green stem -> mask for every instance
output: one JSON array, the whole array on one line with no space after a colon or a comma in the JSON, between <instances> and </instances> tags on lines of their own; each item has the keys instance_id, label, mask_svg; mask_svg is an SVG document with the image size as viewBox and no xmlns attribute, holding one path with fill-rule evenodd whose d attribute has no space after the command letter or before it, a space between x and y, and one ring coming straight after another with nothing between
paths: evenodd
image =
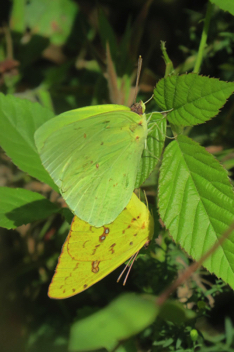
<instances>
[{"instance_id":1,"label":"green stem","mask_svg":"<svg viewBox=\"0 0 234 352\"><path fill-rule=\"evenodd\" d=\"M204 54L204 51L206 44L208 33L209 26L212 12L213 6L214 5L209 2L207 7L206 16L205 18L203 30L200 43L196 61L195 66L193 72L195 73L199 73L200 69Z\"/></svg>"},{"instance_id":2,"label":"green stem","mask_svg":"<svg viewBox=\"0 0 234 352\"><path fill-rule=\"evenodd\" d=\"M172 62L167 53L166 47L166 43L162 41L161 42L161 48L163 56L164 61L166 66L165 75L164 77L166 77L174 71L173 63Z\"/></svg>"}]
</instances>

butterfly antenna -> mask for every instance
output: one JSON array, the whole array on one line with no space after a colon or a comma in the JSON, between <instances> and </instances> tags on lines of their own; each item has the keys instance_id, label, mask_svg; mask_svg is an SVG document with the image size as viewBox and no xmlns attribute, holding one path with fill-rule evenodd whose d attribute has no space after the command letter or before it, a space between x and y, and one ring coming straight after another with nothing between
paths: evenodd
<instances>
[{"instance_id":1,"label":"butterfly antenna","mask_svg":"<svg viewBox=\"0 0 234 352\"><path fill-rule=\"evenodd\" d=\"M117 280L118 283L126 270L128 267L128 271L123 283L124 286L126 282L132 267L135 260L139 252L138 250L129 260L127 264L126 263L125 267L119 276Z\"/></svg>"},{"instance_id":2,"label":"butterfly antenna","mask_svg":"<svg viewBox=\"0 0 234 352\"><path fill-rule=\"evenodd\" d=\"M134 103L136 103L136 99L138 91L139 80L142 66L142 60L143 62L141 55L140 55L138 59L138 65L137 70L136 83L135 90Z\"/></svg>"},{"instance_id":3,"label":"butterfly antenna","mask_svg":"<svg viewBox=\"0 0 234 352\"><path fill-rule=\"evenodd\" d=\"M126 264L124 269L122 271L117 280L117 282L119 282L124 273L129 266L129 264L131 261L133 257L133 255L129 260L127 264Z\"/></svg>"},{"instance_id":4,"label":"butterfly antenna","mask_svg":"<svg viewBox=\"0 0 234 352\"><path fill-rule=\"evenodd\" d=\"M125 285L128 277L130 273L132 267L134 263L139 252L138 250L133 256L132 259L131 265L130 265L127 273L124 280L123 285Z\"/></svg>"}]
</instances>

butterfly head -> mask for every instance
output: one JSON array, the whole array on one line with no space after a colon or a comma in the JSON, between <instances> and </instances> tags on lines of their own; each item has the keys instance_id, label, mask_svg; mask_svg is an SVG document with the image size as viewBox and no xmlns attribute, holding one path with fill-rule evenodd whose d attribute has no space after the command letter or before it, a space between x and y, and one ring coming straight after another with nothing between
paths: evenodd
<instances>
[{"instance_id":1,"label":"butterfly head","mask_svg":"<svg viewBox=\"0 0 234 352\"><path fill-rule=\"evenodd\" d=\"M135 103L133 104L130 109L132 109L130 110L138 114L139 115L140 115L144 114L146 107L145 109L145 104L141 101L137 103Z\"/></svg>"}]
</instances>

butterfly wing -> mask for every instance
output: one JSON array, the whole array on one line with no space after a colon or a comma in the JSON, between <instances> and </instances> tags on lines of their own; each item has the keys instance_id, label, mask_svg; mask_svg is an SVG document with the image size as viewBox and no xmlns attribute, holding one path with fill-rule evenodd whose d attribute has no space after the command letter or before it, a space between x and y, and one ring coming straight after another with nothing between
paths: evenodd
<instances>
[{"instance_id":1,"label":"butterfly wing","mask_svg":"<svg viewBox=\"0 0 234 352\"><path fill-rule=\"evenodd\" d=\"M120 255L124 252L129 252L128 257L129 257L133 254L147 242L149 234L146 229L149 229L150 218L150 214L148 209L143 202L140 201L137 196L133 193L130 201L127 206L112 223L98 228L94 227L77 217L74 217L67 240L67 249L69 254L74 260L83 261L89 261L93 262L95 260L101 261L111 259Z\"/></svg>"},{"instance_id":2,"label":"butterfly wing","mask_svg":"<svg viewBox=\"0 0 234 352\"><path fill-rule=\"evenodd\" d=\"M113 223L108 225L109 233L105 232L106 239L100 242L100 233L100 229L92 227L92 233L82 233L83 227L87 232L86 223L76 217L72 224L70 232L64 244L54 276L50 285L48 295L52 298L66 298L81 292L100 280L118 267L139 250L153 237L153 220L146 206L133 194L130 202L126 209L123 211ZM127 227L128 233L126 230L126 224L131 227Z\"/></svg>"},{"instance_id":3,"label":"butterfly wing","mask_svg":"<svg viewBox=\"0 0 234 352\"><path fill-rule=\"evenodd\" d=\"M80 218L97 227L107 224L114 220L128 203L134 188L137 171L147 135L147 127L145 117L132 112L128 108L117 105L113 105L116 110L107 111L109 105L104 105L104 113L99 109L100 114L90 115L96 110L90 108L79 109L63 114L45 124L36 132L35 139L38 150L44 166L59 187L62 195L73 212Z\"/></svg>"}]
</instances>

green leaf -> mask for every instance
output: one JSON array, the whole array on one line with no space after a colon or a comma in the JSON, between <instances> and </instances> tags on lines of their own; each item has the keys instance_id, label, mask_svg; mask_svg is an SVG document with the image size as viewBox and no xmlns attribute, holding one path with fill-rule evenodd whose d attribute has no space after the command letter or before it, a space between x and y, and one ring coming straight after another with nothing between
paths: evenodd
<instances>
[{"instance_id":1,"label":"green leaf","mask_svg":"<svg viewBox=\"0 0 234 352\"><path fill-rule=\"evenodd\" d=\"M74 20L78 10L78 6L71 0L58 0L54 1L40 0L31 0L29 3L24 0L18 0L13 2L13 6L11 18L11 30L23 32L29 27L32 33L44 37L49 37L52 44L59 45L64 44L68 37L71 31Z\"/></svg>"},{"instance_id":2,"label":"green leaf","mask_svg":"<svg viewBox=\"0 0 234 352\"><path fill-rule=\"evenodd\" d=\"M138 333L144 329L154 321L158 313L158 308L156 305L154 296L143 296L132 294L126 294L119 297L105 308L94 314L73 324L71 328L69 347L69 351L85 351L96 350L100 348L105 348L109 351L114 349L120 341L128 338Z\"/></svg>"},{"instance_id":3,"label":"green leaf","mask_svg":"<svg viewBox=\"0 0 234 352\"><path fill-rule=\"evenodd\" d=\"M234 4L233 0L210 0L211 2L212 3L218 5L222 10L230 12L234 17Z\"/></svg>"},{"instance_id":4,"label":"green leaf","mask_svg":"<svg viewBox=\"0 0 234 352\"><path fill-rule=\"evenodd\" d=\"M196 260L200 259L202 255L206 253L217 240L232 223L234 219L234 193L225 169L221 166L215 158L211 155L201 146L185 136L181 135L174 141L168 145L165 151L160 172L159 183L159 209L161 217L174 240L182 246L187 252L191 256ZM234 232L204 263L204 266L211 272L213 272L234 288Z\"/></svg>"},{"instance_id":5,"label":"green leaf","mask_svg":"<svg viewBox=\"0 0 234 352\"><path fill-rule=\"evenodd\" d=\"M143 152L138 171L136 179L135 188L137 188L147 179L150 174L155 168L155 167L158 162L162 152L164 145L167 124L165 119L162 114L152 113L152 117L148 125L149 130L154 124L155 126L149 134L147 138L147 148ZM149 118L151 114L147 114L147 119Z\"/></svg>"},{"instance_id":6,"label":"green leaf","mask_svg":"<svg viewBox=\"0 0 234 352\"><path fill-rule=\"evenodd\" d=\"M25 29L24 19L25 15L25 0L14 0L12 6L10 21L10 29L14 31L23 32Z\"/></svg>"},{"instance_id":7,"label":"green leaf","mask_svg":"<svg viewBox=\"0 0 234 352\"><path fill-rule=\"evenodd\" d=\"M196 313L194 311L187 309L179 302L171 300L167 300L162 306L160 309L158 316L163 319L167 321L173 322L176 325L178 325L196 317Z\"/></svg>"},{"instance_id":8,"label":"green leaf","mask_svg":"<svg viewBox=\"0 0 234 352\"><path fill-rule=\"evenodd\" d=\"M162 110L168 110L173 109L173 111L169 112L167 116L168 121L174 125L189 126L203 123L218 114L219 110L225 103L227 99L234 91L234 83L230 82L219 81L218 79L200 76L193 73L177 76L169 76L159 81L154 91L155 100Z\"/></svg>"},{"instance_id":9,"label":"green leaf","mask_svg":"<svg viewBox=\"0 0 234 352\"><path fill-rule=\"evenodd\" d=\"M37 151L34 140L34 133L41 125L53 117L53 113L49 110L41 106L37 103L33 103L27 100L23 100L12 96L5 96L0 93L0 144L6 153L19 168L30 175L50 185L56 192L58 189L42 164Z\"/></svg>"},{"instance_id":10,"label":"green leaf","mask_svg":"<svg viewBox=\"0 0 234 352\"><path fill-rule=\"evenodd\" d=\"M46 218L50 215L59 211L58 207L47 199L38 193L34 192L24 189L17 189L5 187L0 187L0 226L9 229L13 229L24 224L30 223L30 222Z\"/></svg>"}]
</instances>

